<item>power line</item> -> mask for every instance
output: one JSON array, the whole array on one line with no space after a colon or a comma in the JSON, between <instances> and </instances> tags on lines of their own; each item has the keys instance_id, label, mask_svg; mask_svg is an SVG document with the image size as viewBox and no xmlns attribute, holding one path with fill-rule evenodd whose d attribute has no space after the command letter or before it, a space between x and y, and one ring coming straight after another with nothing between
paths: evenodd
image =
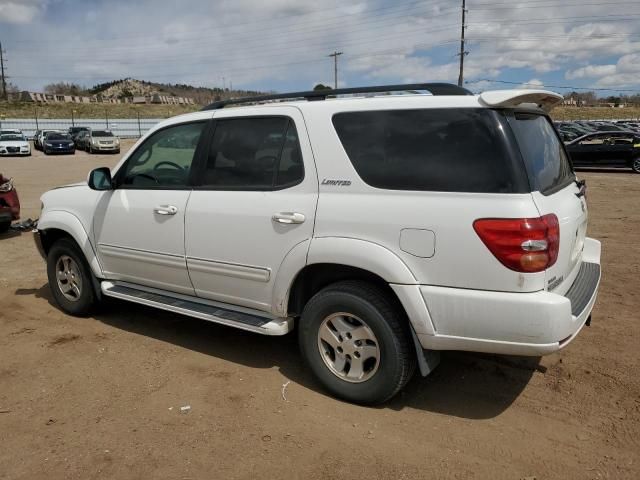
<instances>
[{"instance_id":1,"label":"power line","mask_svg":"<svg viewBox=\"0 0 640 480\"><path fill-rule=\"evenodd\" d=\"M0 98L6 100L8 99L6 85L6 80L4 64L4 56L5 52L4 52L2 47L2 43L0 41L0 70L2 90L2 95Z\"/></svg>"},{"instance_id":2,"label":"power line","mask_svg":"<svg viewBox=\"0 0 640 480\"><path fill-rule=\"evenodd\" d=\"M465 24L466 16L466 0L462 0L462 18L461 27L460 48L459 57L460 55L459 73L458 82L458 86L462 87L463 83L464 72L464 57L469 53L465 49L465 36L466 22Z\"/></svg>"},{"instance_id":3,"label":"power line","mask_svg":"<svg viewBox=\"0 0 640 480\"><path fill-rule=\"evenodd\" d=\"M333 57L334 61L334 88L337 89L338 87L338 68L337 70L338 61L337 63L338 56L343 55L343 52L334 51L333 53L328 55L329 57Z\"/></svg>"}]
</instances>

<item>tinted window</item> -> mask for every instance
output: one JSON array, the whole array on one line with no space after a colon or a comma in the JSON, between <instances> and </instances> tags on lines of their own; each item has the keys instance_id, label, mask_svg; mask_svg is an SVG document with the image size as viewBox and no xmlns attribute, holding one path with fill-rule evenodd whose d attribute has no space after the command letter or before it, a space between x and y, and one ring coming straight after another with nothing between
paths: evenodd
<instances>
[{"instance_id":1,"label":"tinted window","mask_svg":"<svg viewBox=\"0 0 640 480\"><path fill-rule=\"evenodd\" d=\"M260 117L217 120L204 175L203 186L234 189L257 190L267 190L295 185L303 179L304 171L296 129L294 123L283 117Z\"/></svg>"},{"instance_id":2,"label":"tinted window","mask_svg":"<svg viewBox=\"0 0 640 480\"><path fill-rule=\"evenodd\" d=\"M528 174L532 188L543 193L549 193L557 190L570 183L575 178L569 161L552 125L547 118L541 115L517 113L512 117L508 118L516 137Z\"/></svg>"},{"instance_id":3,"label":"tinted window","mask_svg":"<svg viewBox=\"0 0 640 480\"><path fill-rule=\"evenodd\" d=\"M53 133L49 133L45 136L46 140L69 140L72 138L67 134Z\"/></svg>"},{"instance_id":4,"label":"tinted window","mask_svg":"<svg viewBox=\"0 0 640 480\"><path fill-rule=\"evenodd\" d=\"M497 113L486 109L426 109L414 110L353 112L336 114L332 119L339 137L354 167L361 178L370 185L378 188L402 190L504 193L517 191L514 171L506 149L503 133Z\"/></svg>"},{"instance_id":5,"label":"tinted window","mask_svg":"<svg viewBox=\"0 0 640 480\"><path fill-rule=\"evenodd\" d=\"M111 137L113 136L112 132L108 131L92 131L91 134L94 137Z\"/></svg>"},{"instance_id":6,"label":"tinted window","mask_svg":"<svg viewBox=\"0 0 640 480\"><path fill-rule=\"evenodd\" d=\"M123 172L118 174L120 185L142 188L155 187L183 187L188 185L189 175L195 152L205 123L199 122L174 126L158 131L146 140L131 156L123 168Z\"/></svg>"}]
</instances>

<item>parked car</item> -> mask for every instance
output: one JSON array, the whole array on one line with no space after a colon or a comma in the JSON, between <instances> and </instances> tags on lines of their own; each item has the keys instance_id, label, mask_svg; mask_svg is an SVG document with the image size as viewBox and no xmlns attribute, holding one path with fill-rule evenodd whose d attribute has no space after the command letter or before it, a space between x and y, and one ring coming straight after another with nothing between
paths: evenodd
<instances>
[{"instance_id":1,"label":"parked car","mask_svg":"<svg viewBox=\"0 0 640 480\"><path fill-rule=\"evenodd\" d=\"M89 131L80 131L76 136L75 141L76 149L81 150L87 150L88 148L87 143L87 139L89 135Z\"/></svg>"},{"instance_id":2,"label":"parked car","mask_svg":"<svg viewBox=\"0 0 640 480\"><path fill-rule=\"evenodd\" d=\"M284 335L296 327L302 356L321 384L336 396L358 403L380 403L394 396L410 379L416 366L425 377L438 364L439 350L464 350L503 354L540 356L564 349L590 320L600 280L600 242L587 237L587 211L584 182L577 180L563 146L546 112L563 97L545 90L488 91L476 96L455 85L427 84L338 90L309 92L216 102L202 111L172 118L157 124L113 169L99 168L90 172L87 183L45 192L35 241L44 259L54 300L66 313L86 315L101 297L113 297L266 335ZM431 95L382 95L371 97L372 92L429 91Z\"/></svg>"},{"instance_id":3,"label":"parked car","mask_svg":"<svg viewBox=\"0 0 640 480\"><path fill-rule=\"evenodd\" d=\"M62 153L75 153L75 144L70 135L66 133L55 132L51 132L46 134L43 141L43 150L45 154Z\"/></svg>"},{"instance_id":4,"label":"parked car","mask_svg":"<svg viewBox=\"0 0 640 480\"><path fill-rule=\"evenodd\" d=\"M640 135L630 132L611 131L607 132L598 132L582 136L566 144L566 148L571 158L572 164L576 167L588 166L593 167L624 167L631 168L635 173L640 173Z\"/></svg>"},{"instance_id":5,"label":"parked car","mask_svg":"<svg viewBox=\"0 0 640 480\"><path fill-rule=\"evenodd\" d=\"M17 130L12 131L6 130L2 130L0 133L0 155L5 156L14 155L27 156L31 156L31 148L28 141L21 131Z\"/></svg>"},{"instance_id":6,"label":"parked car","mask_svg":"<svg viewBox=\"0 0 640 480\"><path fill-rule=\"evenodd\" d=\"M34 141L34 148L38 150L43 150L43 146L44 138L47 134L52 133L63 133L63 132L59 130L48 129L46 130L36 130L36 134L35 132L33 143Z\"/></svg>"},{"instance_id":7,"label":"parked car","mask_svg":"<svg viewBox=\"0 0 640 480\"><path fill-rule=\"evenodd\" d=\"M20 218L20 204L18 194L13 184L13 179L4 177L0 172L0 233L7 231L11 224L11 222Z\"/></svg>"},{"instance_id":8,"label":"parked car","mask_svg":"<svg viewBox=\"0 0 640 480\"><path fill-rule=\"evenodd\" d=\"M108 130L92 130L91 128L83 139L83 144L89 153L103 152L120 153L120 142L119 138L114 136L112 132Z\"/></svg>"},{"instance_id":9,"label":"parked car","mask_svg":"<svg viewBox=\"0 0 640 480\"><path fill-rule=\"evenodd\" d=\"M77 141L79 136L82 132L87 132L90 130L89 127L74 127L76 126L68 128L68 132L74 142L76 146L76 148L80 148Z\"/></svg>"}]
</instances>

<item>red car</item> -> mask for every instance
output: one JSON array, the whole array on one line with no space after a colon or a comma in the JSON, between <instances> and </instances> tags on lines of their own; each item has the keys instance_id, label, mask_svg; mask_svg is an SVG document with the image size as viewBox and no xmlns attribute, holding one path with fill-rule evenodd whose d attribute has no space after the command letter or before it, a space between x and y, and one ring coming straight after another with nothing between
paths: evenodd
<instances>
[{"instance_id":1,"label":"red car","mask_svg":"<svg viewBox=\"0 0 640 480\"><path fill-rule=\"evenodd\" d=\"M17 192L13 185L12 179L6 178L0 173L0 233L6 232L14 219L18 220L20 216L20 204Z\"/></svg>"}]
</instances>

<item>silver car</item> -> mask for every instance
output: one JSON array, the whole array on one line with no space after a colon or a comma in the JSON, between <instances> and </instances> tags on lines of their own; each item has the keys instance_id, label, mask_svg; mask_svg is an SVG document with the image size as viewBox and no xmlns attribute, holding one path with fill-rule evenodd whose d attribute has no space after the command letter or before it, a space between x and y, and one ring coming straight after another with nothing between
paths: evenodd
<instances>
[{"instance_id":1,"label":"silver car","mask_svg":"<svg viewBox=\"0 0 640 480\"><path fill-rule=\"evenodd\" d=\"M83 138L84 146L87 152L91 153L102 152L120 153L120 141L118 137L114 136L112 132L108 130L90 130Z\"/></svg>"}]
</instances>

